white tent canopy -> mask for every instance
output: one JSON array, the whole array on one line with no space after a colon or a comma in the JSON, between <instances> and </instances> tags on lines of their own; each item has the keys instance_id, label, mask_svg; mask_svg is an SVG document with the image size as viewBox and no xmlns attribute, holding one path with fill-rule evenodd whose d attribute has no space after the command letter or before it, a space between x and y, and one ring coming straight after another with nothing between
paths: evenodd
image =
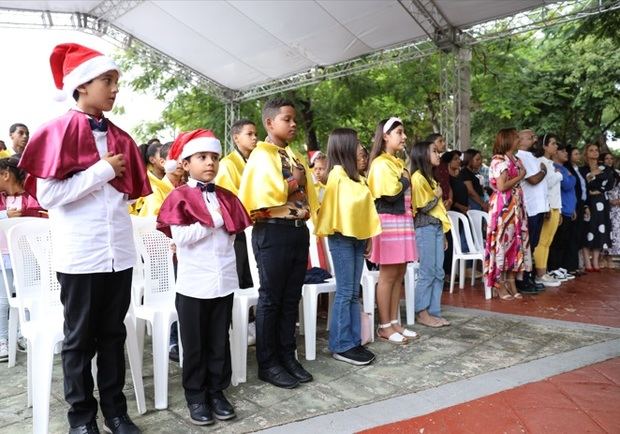
<instances>
[{"instance_id":1,"label":"white tent canopy","mask_svg":"<svg viewBox=\"0 0 620 434\"><path fill-rule=\"evenodd\" d=\"M548 0L366 0L361 1L341 0L256 1L238 0L221 0L199 1L186 0L160 1L153 0L141 1L96 0L74 1L0 1L0 8L5 9L73 13L77 12L103 20L212 81L220 87L235 91L244 90L321 66L334 64L388 48L426 39L431 35L419 23L423 20L433 19L435 24L446 25L457 30L555 2ZM430 12L429 16L423 17L420 11Z\"/></svg>"}]
</instances>

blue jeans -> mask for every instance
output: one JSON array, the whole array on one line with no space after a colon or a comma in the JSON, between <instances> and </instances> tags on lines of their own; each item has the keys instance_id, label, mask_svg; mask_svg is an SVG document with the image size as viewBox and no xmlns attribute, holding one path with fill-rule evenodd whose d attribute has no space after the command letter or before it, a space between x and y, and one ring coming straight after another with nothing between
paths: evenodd
<instances>
[{"instance_id":1,"label":"blue jeans","mask_svg":"<svg viewBox=\"0 0 620 434\"><path fill-rule=\"evenodd\" d=\"M416 286L415 295L415 309L416 313L425 310L430 314L434 316L439 316L441 312L441 298L443 287L445 274L443 268L444 246L444 236L441 225L428 225L416 229L416 237L417 249L420 254L420 264L418 281Z\"/></svg>"},{"instance_id":2,"label":"blue jeans","mask_svg":"<svg viewBox=\"0 0 620 434\"><path fill-rule=\"evenodd\" d=\"M336 281L336 293L332 310L329 334L329 351L336 353L341 353L360 345L361 341L360 309L359 300L360 281L364 264L364 253L366 241L337 234L328 237L328 243L333 262Z\"/></svg>"}]
</instances>

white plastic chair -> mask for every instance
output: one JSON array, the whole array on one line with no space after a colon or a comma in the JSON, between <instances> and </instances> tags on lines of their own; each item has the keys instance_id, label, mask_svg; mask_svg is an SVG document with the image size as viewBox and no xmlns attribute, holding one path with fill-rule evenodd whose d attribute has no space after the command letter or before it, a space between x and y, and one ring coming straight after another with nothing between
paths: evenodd
<instances>
[{"instance_id":1,"label":"white plastic chair","mask_svg":"<svg viewBox=\"0 0 620 434\"><path fill-rule=\"evenodd\" d=\"M318 308L318 295L324 293L330 293L328 312L328 319L327 324L329 325L329 319L334 294L336 290L335 278L333 277L323 283L313 284L304 284L302 287L302 309L300 312L300 333L304 335L306 360L316 360L316 331ZM314 234L314 229L311 221L307 221L308 229L310 232L310 250L311 264L314 257L316 261L313 265L318 266L317 238Z\"/></svg>"},{"instance_id":2,"label":"white plastic chair","mask_svg":"<svg viewBox=\"0 0 620 434\"><path fill-rule=\"evenodd\" d=\"M234 386L247 381L247 358L248 336L249 310L252 306L256 306L258 302L259 273L252 247L252 225L245 229L247 249L249 265L254 286L253 288L239 289L235 290L233 305L232 320L230 335L231 357L232 376L231 381Z\"/></svg>"},{"instance_id":3,"label":"white plastic chair","mask_svg":"<svg viewBox=\"0 0 620 434\"><path fill-rule=\"evenodd\" d=\"M465 264L467 260L483 260L483 252L478 250L476 245L473 239L470 226L469 221L465 215L454 211L448 211L448 216L450 220L452 228L453 250L453 255L451 267L450 294L453 292L456 269L457 263L459 266L459 288L464 289L465 273ZM459 227L459 223L463 228L465 236L470 252L464 253L461 244L460 232ZM472 272L471 285L474 286L475 276L475 272Z\"/></svg>"},{"instance_id":4,"label":"white plastic chair","mask_svg":"<svg viewBox=\"0 0 620 434\"><path fill-rule=\"evenodd\" d=\"M488 213L480 210L470 210L466 213L471 224L474 241L476 245L477 250L484 253L485 249L485 243L486 235L483 231L483 221L488 228L490 217ZM491 299L491 289L487 288L485 283L485 299ZM473 266L473 270L475 270L475 260Z\"/></svg>"},{"instance_id":5,"label":"white plastic chair","mask_svg":"<svg viewBox=\"0 0 620 434\"><path fill-rule=\"evenodd\" d=\"M9 305L8 336L8 347L9 351L8 362L8 368L15 367L16 360L18 321L18 312L20 304L20 299L13 295L13 280L9 281L3 258L0 258L0 266L2 270L2 276L5 290ZM36 217L14 217L0 220L0 245L7 246L6 236L9 229L15 225L37 219Z\"/></svg>"},{"instance_id":6,"label":"white plastic chair","mask_svg":"<svg viewBox=\"0 0 620 434\"><path fill-rule=\"evenodd\" d=\"M132 217L133 230L136 249L141 257L144 274L143 286L144 292L142 297L136 297L136 286L134 286L133 309L136 320L136 327L139 339L143 339L144 321L148 322L152 328L153 368L155 405L155 409L166 409L168 402L168 376L169 358L168 354L171 323L178 320L175 304L175 286L173 260L173 253L170 248L171 240L155 228L155 217ZM178 348L181 352L181 341ZM142 342L139 346L144 347Z\"/></svg>"}]
</instances>

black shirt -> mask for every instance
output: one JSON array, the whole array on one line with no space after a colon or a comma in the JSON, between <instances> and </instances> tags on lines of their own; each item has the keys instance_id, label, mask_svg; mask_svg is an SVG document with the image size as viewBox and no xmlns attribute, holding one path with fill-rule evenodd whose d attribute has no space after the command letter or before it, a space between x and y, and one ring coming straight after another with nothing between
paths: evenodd
<instances>
[{"instance_id":1,"label":"black shirt","mask_svg":"<svg viewBox=\"0 0 620 434\"><path fill-rule=\"evenodd\" d=\"M453 203L468 207L468 193L467 188L460 176L455 177L450 174L450 185L452 189L453 193ZM462 212L459 208L453 205L452 208L453 211Z\"/></svg>"},{"instance_id":2,"label":"black shirt","mask_svg":"<svg viewBox=\"0 0 620 434\"><path fill-rule=\"evenodd\" d=\"M460 179L464 182L467 181L471 181L474 189L481 199L484 197L484 191L482 186L476 174L471 171L468 167L464 167L461 171L459 175Z\"/></svg>"}]
</instances>

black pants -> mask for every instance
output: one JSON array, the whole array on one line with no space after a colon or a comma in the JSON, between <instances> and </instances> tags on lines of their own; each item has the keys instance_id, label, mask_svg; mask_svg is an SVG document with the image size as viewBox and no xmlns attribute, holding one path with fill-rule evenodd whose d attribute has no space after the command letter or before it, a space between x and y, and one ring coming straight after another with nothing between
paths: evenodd
<instances>
[{"instance_id":1,"label":"black pants","mask_svg":"<svg viewBox=\"0 0 620 434\"><path fill-rule=\"evenodd\" d=\"M557 230L550 248L548 263L548 270L555 270L559 268L564 268L569 271L575 271L578 267L578 244L580 235L576 230L576 222L572 220L570 216L562 216L562 221Z\"/></svg>"},{"instance_id":2,"label":"black pants","mask_svg":"<svg viewBox=\"0 0 620 434\"><path fill-rule=\"evenodd\" d=\"M188 404L194 404L205 403L209 392L216 392L226 389L230 384L232 372L229 338L229 330L231 322L234 294L212 299L199 299L182 295L177 293L175 302L179 320L180 334L183 347L183 367L182 378L185 395Z\"/></svg>"},{"instance_id":3,"label":"black pants","mask_svg":"<svg viewBox=\"0 0 620 434\"><path fill-rule=\"evenodd\" d=\"M239 288L243 289L252 287L253 283L249 264L245 232L241 232L236 235L234 243L234 247L236 258L236 266L239 283Z\"/></svg>"},{"instance_id":4,"label":"black pants","mask_svg":"<svg viewBox=\"0 0 620 434\"><path fill-rule=\"evenodd\" d=\"M256 329L257 335L256 350L259 369L267 369L294 358L296 348L295 327L302 287L308 262L309 232L306 226L298 227L278 224L258 223L253 228L252 243L260 277L259 297L256 315Z\"/></svg>"},{"instance_id":5,"label":"black pants","mask_svg":"<svg viewBox=\"0 0 620 434\"><path fill-rule=\"evenodd\" d=\"M125 369L124 346L126 335L124 320L129 306L131 293L132 268L118 272L83 274L72 274L56 273L61 287L61 301L64 307L64 339L62 353L65 399L70 405L68 416L70 426L74 427L85 424L94 419L97 413L97 402L93 395L94 384L91 372L91 359L97 353L97 383L99 391L101 409L105 418L120 416L127 412L126 400L122 390L125 383Z\"/></svg>"}]
</instances>

